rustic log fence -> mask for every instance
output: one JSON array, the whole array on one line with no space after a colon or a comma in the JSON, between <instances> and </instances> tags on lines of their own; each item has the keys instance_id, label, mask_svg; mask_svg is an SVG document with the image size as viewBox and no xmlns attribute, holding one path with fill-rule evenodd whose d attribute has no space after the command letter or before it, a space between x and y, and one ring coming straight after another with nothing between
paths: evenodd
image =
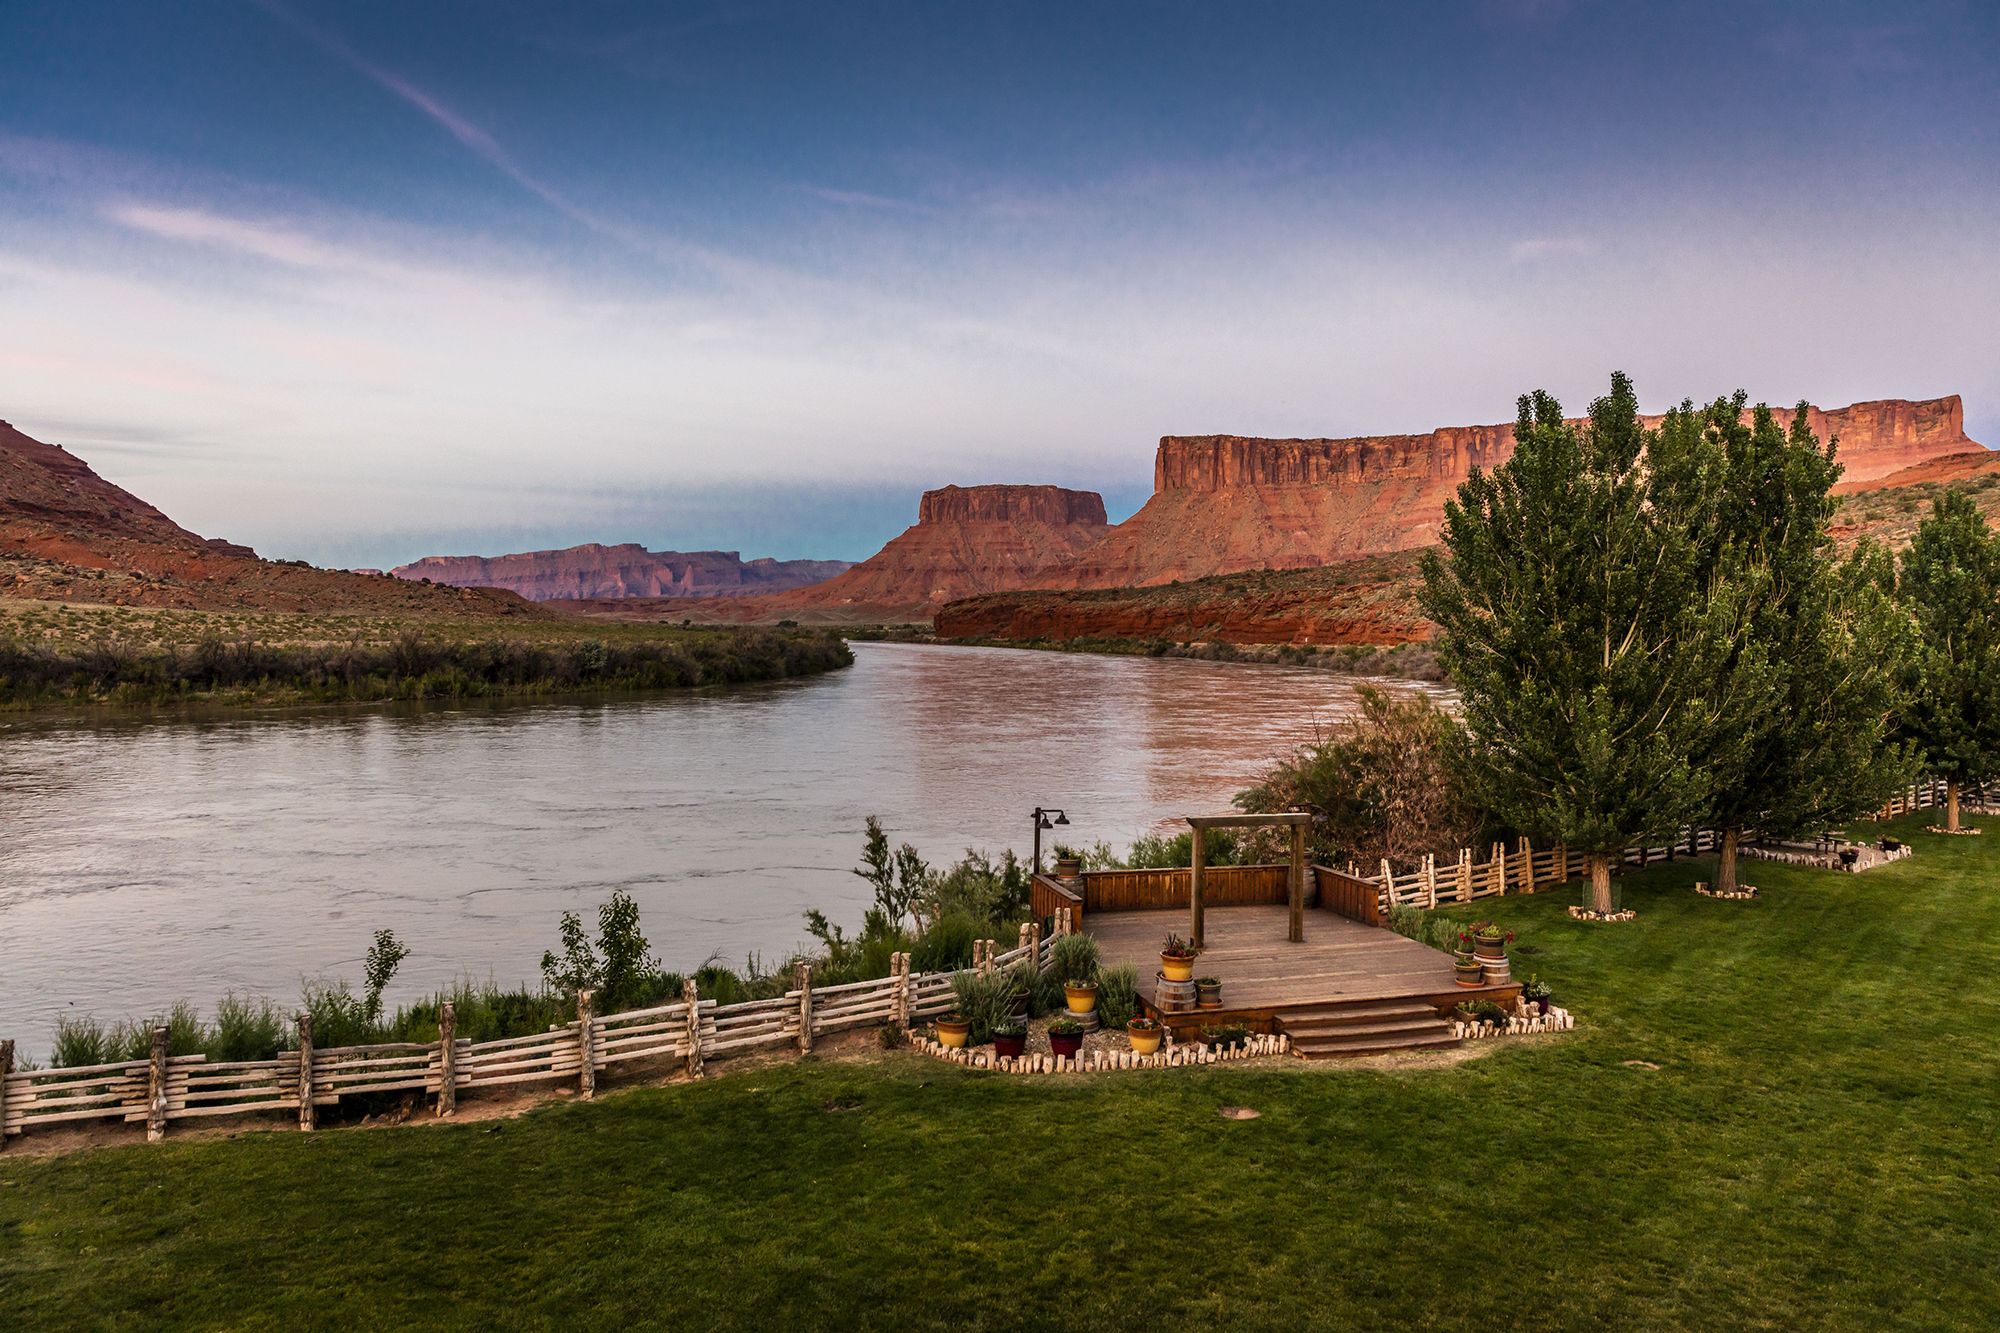
<instances>
[{"instance_id":1,"label":"rustic log fence","mask_svg":"<svg viewBox=\"0 0 2000 1333\"><path fill-rule=\"evenodd\" d=\"M155 1027L146 1058L85 1067L15 1070L13 1041L0 1041L0 1145L31 1128L102 1121L145 1125L148 1141L163 1139L173 1122L278 1111L294 1116L301 1130L315 1129L319 1110L365 1094L414 1093L434 1099L437 1116L452 1116L462 1095L533 1083L573 1083L585 1098L594 1094L600 1074L644 1062L675 1064L699 1078L708 1060L760 1050L811 1051L814 1037L852 1028L893 1025L905 1029L954 1007L953 973L912 973L908 953L897 953L887 978L819 986L802 963L785 995L725 1005L701 997L693 979L685 980L679 1001L642 1009L597 1015L592 991L579 991L577 1020L546 1032L475 1043L457 1035L453 1005L440 1006L438 1041L317 1047L309 1014L296 1019L296 1047L268 1060L215 1062L202 1055L169 1055L167 1027ZM1071 922L1059 913L1055 932L1043 938L1039 925L1023 925L1017 948L996 954L993 940L978 941L978 971L1029 963L1044 971L1050 966L1056 938Z\"/></svg>"}]
</instances>

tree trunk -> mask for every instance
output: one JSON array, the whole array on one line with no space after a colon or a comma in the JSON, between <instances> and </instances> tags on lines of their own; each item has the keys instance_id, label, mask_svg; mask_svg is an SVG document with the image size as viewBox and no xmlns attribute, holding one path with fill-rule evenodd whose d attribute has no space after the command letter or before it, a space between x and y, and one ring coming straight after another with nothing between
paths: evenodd
<instances>
[{"instance_id":1,"label":"tree trunk","mask_svg":"<svg viewBox=\"0 0 2000 1333\"><path fill-rule=\"evenodd\" d=\"M1607 914L1612 911L1612 900L1610 882L1611 865L1609 856L1602 853L1589 853L1586 858L1589 876L1589 906L1592 911Z\"/></svg>"},{"instance_id":2,"label":"tree trunk","mask_svg":"<svg viewBox=\"0 0 2000 1333\"><path fill-rule=\"evenodd\" d=\"M1947 813L1946 830L1956 832L1960 825L1960 788L1957 779L1952 779L1947 782Z\"/></svg>"},{"instance_id":3,"label":"tree trunk","mask_svg":"<svg viewBox=\"0 0 2000 1333\"><path fill-rule=\"evenodd\" d=\"M1717 875L1715 888L1717 892L1732 893L1738 890L1737 858L1740 830L1731 827L1723 829L1719 849Z\"/></svg>"}]
</instances>

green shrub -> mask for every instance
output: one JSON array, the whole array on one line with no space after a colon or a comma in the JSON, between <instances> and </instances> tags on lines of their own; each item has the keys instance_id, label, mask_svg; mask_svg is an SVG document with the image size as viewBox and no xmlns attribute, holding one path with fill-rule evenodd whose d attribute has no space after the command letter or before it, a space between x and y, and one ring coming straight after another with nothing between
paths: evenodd
<instances>
[{"instance_id":1,"label":"green shrub","mask_svg":"<svg viewBox=\"0 0 2000 1333\"><path fill-rule=\"evenodd\" d=\"M1135 968L1129 965L1100 969L1098 976L1097 1012L1102 1025L1115 1030L1123 1027L1139 1013L1138 977Z\"/></svg>"},{"instance_id":2,"label":"green shrub","mask_svg":"<svg viewBox=\"0 0 2000 1333\"><path fill-rule=\"evenodd\" d=\"M110 1063L123 1056L113 1053L109 1033L99 1021L89 1016L60 1015L56 1020L54 1042L50 1059L53 1067L84 1067Z\"/></svg>"},{"instance_id":3,"label":"green shrub","mask_svg":"<svg viewBox=\"0 0 2000 1333\"><path fill-rule=\"evenodd\" d=\"M954 971L970 965L975 941L986 937L989 923L961 914L952 914L936 919L916 941L911 950L911 964L913 972L939 972Z\"/></svg>"},{"instance_id":4,"label":"green shrub","mask_svg":"<svg viewBox=\"0 0 2000 1333\"><path fill-rule=\"evenodd\" d=\"M969 1025L968 1045L981 1045L990 1041L993 1027L1010 1019L1012 989L1003 974L962 971L953 976L952 986L957 1015Z\"/></svg>"},{"instance_id":5,"label":"green shrub","mask_svg":"<svg viewBox=\"0 0 2000 1333\"><path fill-rule=\"evenodd\" d=\"M1073 932L1058 937L1051 945L1051 971L1061 981L1087 982L1096 980L1099 970L1099 948L1094 938L1088 934Z\"/></svg>"},{"instance_id":6,"label":"green shrub","mask_svg":"<svg viewBox=\"0 0 2000 1333\"><path fill-rule=\"evenodd\" d=\"M214 1024L206 1052L213 1061L251 1061L272 1059L290 1043L289 1026L285 1018L268 999L252 1000L227 994L216 1004Z\"/></svg>"}]
</instances>

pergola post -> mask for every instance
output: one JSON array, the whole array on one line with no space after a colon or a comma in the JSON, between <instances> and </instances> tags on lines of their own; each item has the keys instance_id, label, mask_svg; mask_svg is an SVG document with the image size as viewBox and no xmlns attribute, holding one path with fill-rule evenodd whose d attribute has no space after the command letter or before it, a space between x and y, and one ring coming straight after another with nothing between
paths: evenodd
<instances>
[{"instance_id":1,"label":"pergola post","mask_svg":"<svg viewBox=\"0 0 2000 1333\"><path fill-rule=\"evenodd\" d=\"M1205 826L1196 823L1192 829L1192 849L1190 903L1190 932L1192 944L1198 948L1203 945L1204 923L1205 837Z\"/></svg>"},{"instance_id":2,"label":"pergola post","mask_svg":"<svg viewBox=\"0 0 2000 1333\"><path fill-rule=\"evenodd\" d=\"M1291 849L1288 940L1294 943L1303 942L1305 883L1305 861L1306 827L1299 822L1291 825Z\"/></svg>"}]
</instances>

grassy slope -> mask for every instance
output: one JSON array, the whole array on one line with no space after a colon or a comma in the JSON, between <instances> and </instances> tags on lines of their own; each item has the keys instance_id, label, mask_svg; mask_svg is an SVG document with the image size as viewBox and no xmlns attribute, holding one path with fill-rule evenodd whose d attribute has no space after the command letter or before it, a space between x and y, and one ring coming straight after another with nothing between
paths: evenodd
<instances>
[{"instance_id":1,"label":"grassy slope","mask_svg":"<svg viewBox=\"0 0 2000 1333\"><path fill-rule=\"evenodd\" d=\"M1551 978L1586 1026L1570 1037L1524 1041L1448 1069L1302 1067L1013 1082L896 1054L878 1064L805 1061L466 1126L123 1147L54 1159L0 1159L0 1298L23 1327L105 1322L343 1325L630 1322L741 1327L1012 1325L1261 1327L1434 1325L1457 1327L1970 1326L2000 1307L2000 1189L1994 1189L2000 899L1991 889L2000 840L1917 836L1917 859L1857 877L1753 864L1767 899L1745 905L1694 898L1686 863L1624 882L1636 925L1594 928L1566 920L1572 889L1499 905L1534 953L1516 966ZM1225 1123L1214 1111L1228 1102L1260 1108L1262 1119Z\"/></svg>"}]
</instances>

